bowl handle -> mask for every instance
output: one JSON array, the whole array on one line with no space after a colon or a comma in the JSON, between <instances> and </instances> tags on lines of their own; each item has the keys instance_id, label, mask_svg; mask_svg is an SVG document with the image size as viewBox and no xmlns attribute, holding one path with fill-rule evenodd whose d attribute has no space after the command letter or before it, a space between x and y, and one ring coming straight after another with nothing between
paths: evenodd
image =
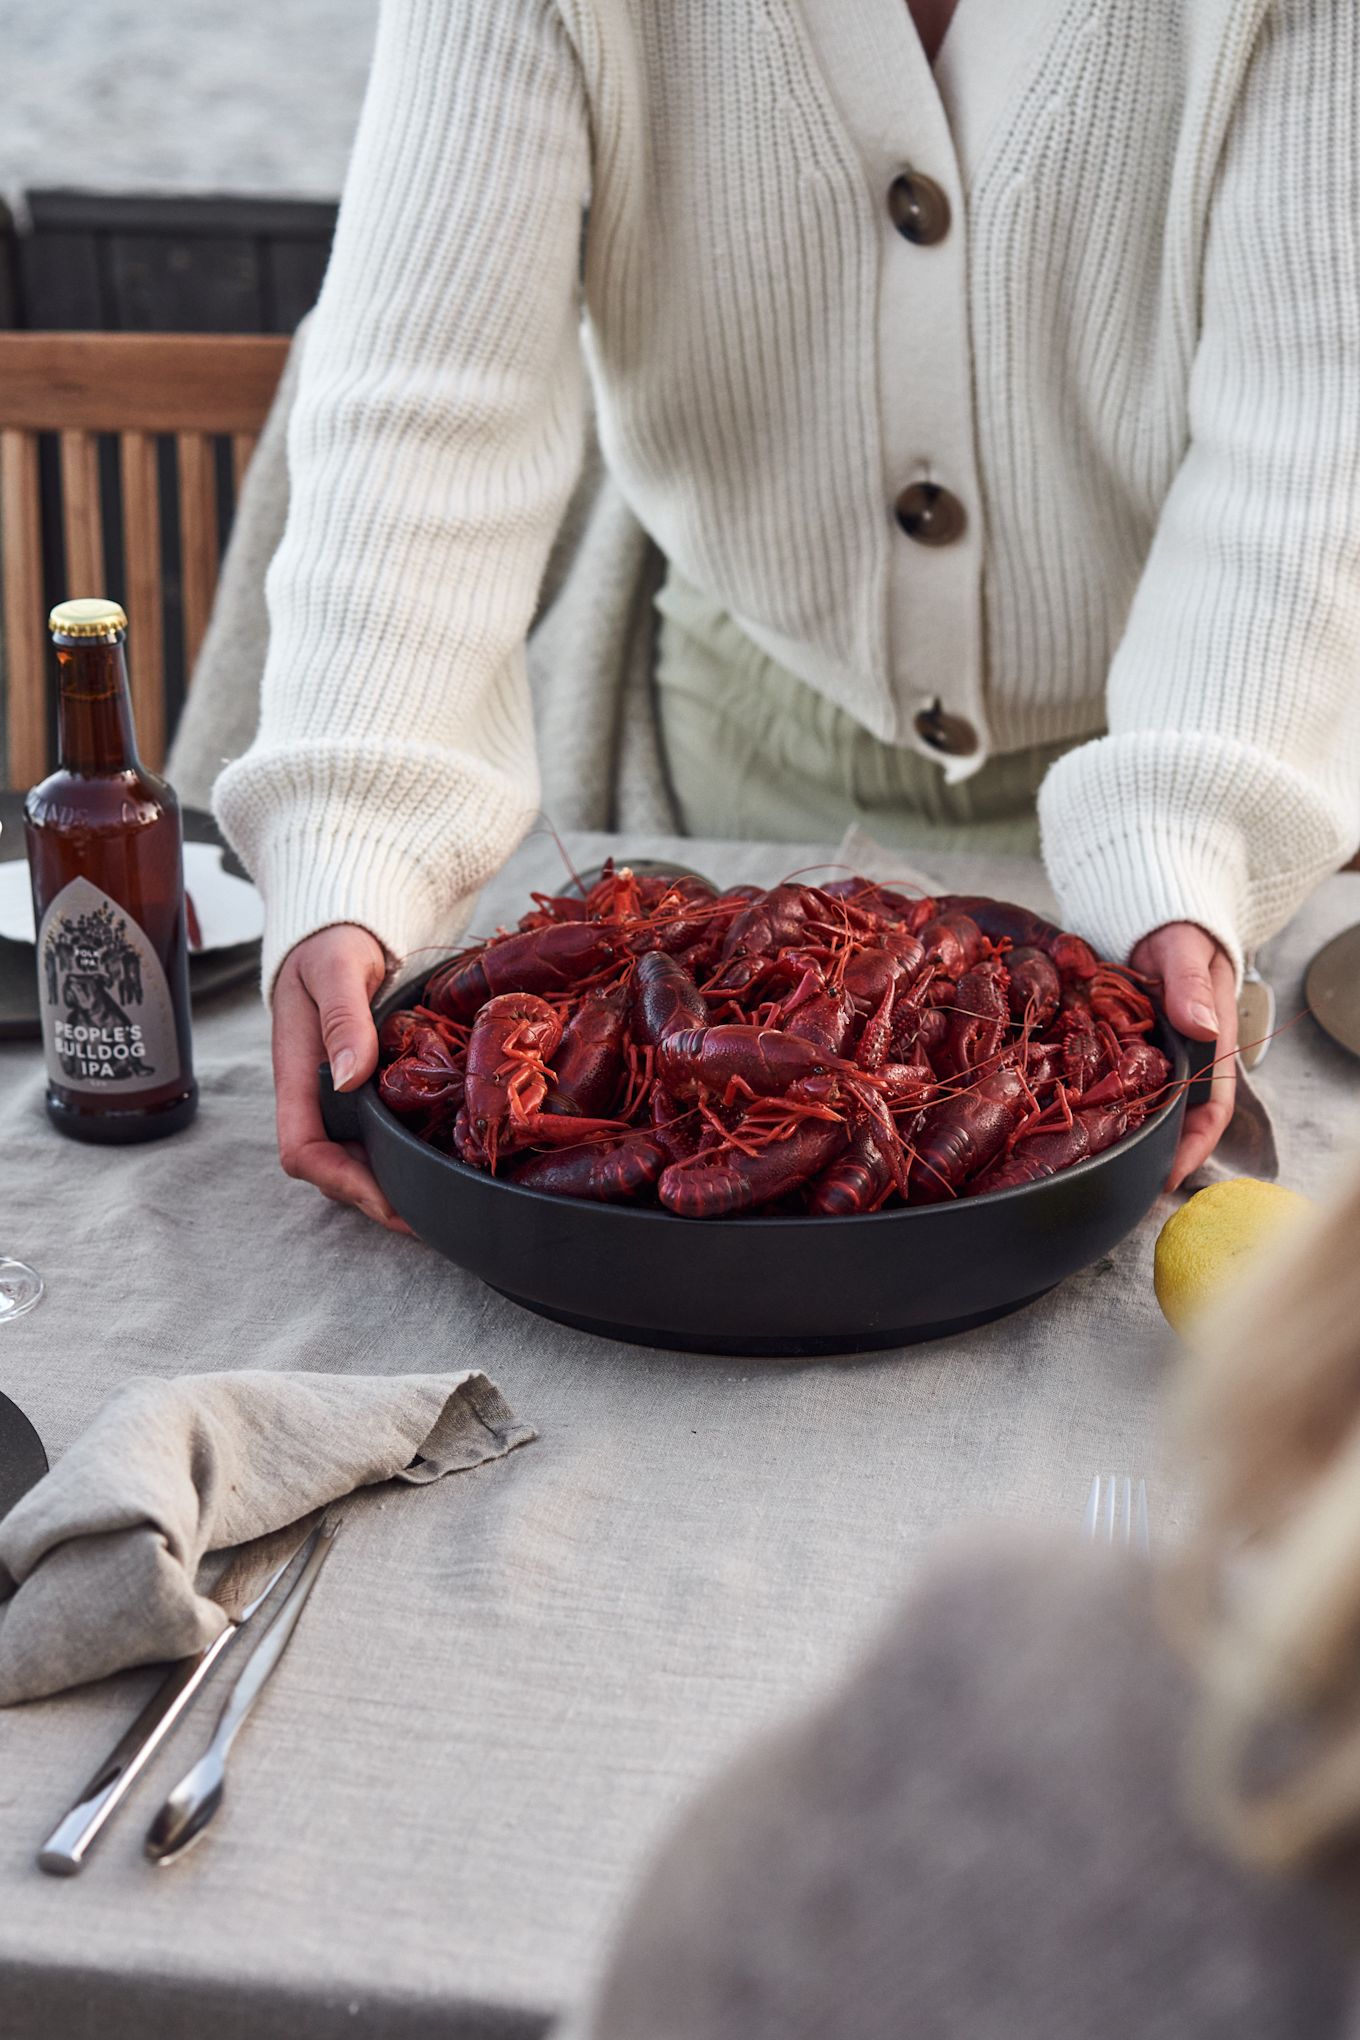
<instances>
[{"instance_id":1,"label":"bowl handle","mask_svg":"<svg viewBox=\"0 0 1360 2040\"><path fill-rule=\"evenodd\" d=\"M329 1063L323 1063L318 1070L318 1090L322 1120L328 1139L341 1143L361 1141L362 1137L358 1111L359 1093L340 1093L335 1090Z\"/></svg>"}]
</instances>

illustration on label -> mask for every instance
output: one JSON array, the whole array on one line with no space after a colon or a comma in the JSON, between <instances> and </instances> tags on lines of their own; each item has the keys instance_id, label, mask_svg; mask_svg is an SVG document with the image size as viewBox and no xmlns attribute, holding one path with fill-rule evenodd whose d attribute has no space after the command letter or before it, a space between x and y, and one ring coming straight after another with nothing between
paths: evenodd
<instances>
[{"instance_id":1,"label":"illustration on label","mask_svg":"<svg viewBox=\"0 0 1360 2040\"><path fill-rule=\"evenodd\" d=\"M174 1011L161 961L137 922L89 880L79 878L70 882L51 902L38 929L38 953L44 1044L49 1077L66 1088L104 1093L140 1091L169 1084L180 1074Z\"/></svg>"}]
</instances>

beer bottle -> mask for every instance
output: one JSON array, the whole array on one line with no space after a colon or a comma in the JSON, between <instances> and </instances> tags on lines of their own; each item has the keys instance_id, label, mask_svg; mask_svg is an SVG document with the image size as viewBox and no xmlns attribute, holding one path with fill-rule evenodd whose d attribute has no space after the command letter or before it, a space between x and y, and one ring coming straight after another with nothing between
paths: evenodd
<instances>
[{"instance_id":1,"label":"beer bottle","mask_svg":"<svg viewBox=\"0 0 1360 2040\"><path fill-rule=\"evenodd\" d=\"M48 1082L48 1117L63 1133L88 1142L130 1142L156 1138L187 1126L197 1107L197 1087L192 1075L181 829L178 802L171 788L142 764L137 754L124 654L126 618L118 604L100 598L60 603L49 618L59 677L59 762L57 770L29 793L24 809L37 929L37 969Z\"/></svg>"}]
</instances>

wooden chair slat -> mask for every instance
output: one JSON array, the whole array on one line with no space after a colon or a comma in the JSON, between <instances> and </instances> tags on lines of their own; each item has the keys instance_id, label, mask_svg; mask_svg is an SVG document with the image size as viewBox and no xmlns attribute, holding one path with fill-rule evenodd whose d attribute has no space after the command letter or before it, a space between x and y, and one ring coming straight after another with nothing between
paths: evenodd
<instances>
[{"instance_id":1,"label":"wooden chair slat","mask_svg":"<svg viewBox=\"0 0 1360 2040\"><path fill-rule=\"evenodd\" d=\"M215 470L212 440L203 433L184 433L177 441L180 508L181 564L185 673L191 675L208 622L219 566Z\"/></svg>"},{"instance_id":2,"label":"wooden chair slat","mask_svg":"<svg viewBox=\"0 0 1360 2040\"><path fill-rule=\"evenodd\" d=\"M257 434L239 433L232 438L232 461L233 487L235 495L238 499L244 482L246 472L257 443Z\"/></svg>"},{"instance_id":3,"label":"wooden chair slat","mask_svg":"<svg viewBox=\"0 0 1360 2040\"><path fill-rule=\"evenodd\" d=\"M118 433L132 426L153 433L204 432L212 434L257 433L268 411L290 344L287 337L260 335L0 332L0 422L9 427L43 431L77 430Z\"/></svg>"},{"instance_id":4,"label":"wooden chair slat","mask_svg":"<svg viewBox=\"0 0 1360 2040\"><path fill-rule=\"evenodd\" d=\"M69 598L107 595L100 493L97 439L87 431L66 431L60 435L60 464L66 568L63 596Z\"/></svg>"},{"instance_id":5,"label":"wooden chair slat","mask_svg":"<svg viewBox=\"0 0 1360 2040\"><path fill-rule=\"evenodd\" d=\"M129 674L135 724L141 756L154 771L162 770L166 752L166 722L164 684L164 642L159 493L156 438L148 433L126 432L119 441L124 547L124 571L130 643Z\"/></svg>"},{"instance_id":6,"label":"wooden chair slat","mask_svg":"<svg viewBox=\"0 0 1360 2040\"><path fill-rule=\"evenodd\" d=\"M29 785L47 771L47 642L45 634L42 475L37 434L58 435L65 595L118 593L106 585L100 480L99 434L117 437L124 551L122 591L130 619L130 674L141 749L152 767L162 764L168 737L165 689L175 647L166 646L157 438L178 440L184 667L190 671L206 630L218 575L219 547L215 438L230 439L234 489L238 492L286 361L290 340L276 335L0 331L0 458L3 531L4 698L10 778L15 785Z\"/></svg>"},{"instance_id":7,"label":"wooden chair slat","mask_svg":"<svg viewBox=\"0 0 1360 2040\"><path fill-rule=\"evenodd\" d=\"M10 785L24 790L44 777L48 768L46 698L47 642L44 629L42 556L38 443L34 435L14 429L0 431L0 525L3 529L3 597L8 775Z\"/></svg>"}]
</instances>

